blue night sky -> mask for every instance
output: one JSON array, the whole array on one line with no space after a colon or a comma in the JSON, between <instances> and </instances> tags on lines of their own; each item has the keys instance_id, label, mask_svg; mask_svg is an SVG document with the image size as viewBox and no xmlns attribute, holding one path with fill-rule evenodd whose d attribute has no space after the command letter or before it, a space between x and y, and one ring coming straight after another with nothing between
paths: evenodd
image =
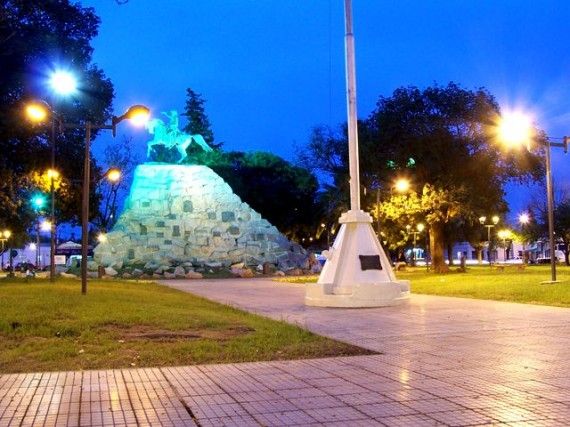
<instances>
[{"instance_id":1,"label":"blue night sky","mask_svg":"<svg viewBox=\"0 0 570 427\"><path fill-rule=\"evenodd\" d=\"M344 28L342 0L167 0L132 0L121 6L113 0L88 0L81 4L94 7L102 22L99 35L94 42L94 60L114 82L116 91L115 110L121 112L132 103L144 102L155 112L183 108L186 88L191 87L207 99L206 108L218 141L224 141L226 150L267 150L291 160L295 158L295 146L306 143L312 127L319 124L335 126L346 119L344 71ZM435 83L456 82L467 88L486 87L495 95L503 107L518 107L532 112L538 125L554 138L570 133L570 62L568 29L570 2L562 1L486 0L458 1L353 0L359 117L366 117L374 107L379 95L390 95L396 87L410 85L422 87ZM558 185L565 185L570 179L567 169L568 158L558 148L553 154L554 175ZM509 200L513 214L525 205L524 190L514 188ZM136 135L137 152L144 153L146 136L140 130ZM109 141L102 135L97 142L99 149ZM122 132L134 135L132 131L122 126Z\"/></svg>"}]
</instances>

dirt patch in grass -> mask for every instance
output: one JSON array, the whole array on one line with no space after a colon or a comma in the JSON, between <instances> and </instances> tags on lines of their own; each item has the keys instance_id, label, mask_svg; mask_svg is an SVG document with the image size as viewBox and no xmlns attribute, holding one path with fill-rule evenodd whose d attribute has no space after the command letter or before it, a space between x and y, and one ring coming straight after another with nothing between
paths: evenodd
<instances>
[{"instance_id":1,"label":"dirt patch in grass","mask_svg":"<svg viewBox=\"0 0 570 427\"><path fill-rule=\"evenodd\" d=\"M81 295L78 281L62 280L54 284L40 280L27 283L0 279L0 373L98 369L116 369L128 367L147 367L296 359L374 354L367 350L317 335L293 325L272 320L153 283L138 283L119 281L90 281L88 295Z\"/></svg>"},{"instance_id":2,"label":"dirt patch in grass","mask_svg":"<svg viewBox=\"0 0 570 427\"><path fill-rule=\"evenodd\" d=\"M173 341L186 340L205 339L219 341L224 341L255 332L255 329L244 325L231 326L222 330L208 329L178 330L169 330L163 329L150 325L115 325L107 325L101 328L101 331L117 336L119 340L128 341L138 340L157 341Z\"/></svg>"}]
</instances>

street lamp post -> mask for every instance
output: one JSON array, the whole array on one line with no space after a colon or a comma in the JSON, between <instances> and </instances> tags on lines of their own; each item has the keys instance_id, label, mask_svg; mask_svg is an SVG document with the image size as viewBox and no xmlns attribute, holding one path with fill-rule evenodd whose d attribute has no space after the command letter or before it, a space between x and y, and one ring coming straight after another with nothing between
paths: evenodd
<instances>
[{"instance_id":1,"label":"street lamp post","mask_svg":"<svg viewBox=\"0 0 570 427\"><path fill-rule=\"evenodd\" d=\"M550 137L546 137L543 147L545 154L546 180L548 229L550 253L551 277L551 283L557 282L556 273L556 259L554 229L554 207L553 184L551 158L551 147L556 147L563 148L566 153L570 142L570 137L564 136L562 143L556 142L552 142ZM534 134L530 120L527 116L519 113L514 113L503 116L499 125L499 136L506 144L513 145L521 145L526 143L527 149L530 150L530 142Z\"/></svg>"},{"instance_id":2,"label":"street lamp post","mask_svg":"<svg viewBox=\"0 0 570 427\"><path fill-rule=\"evenodd\" d=\"M482 216L479 218L480 224L487 228L487 233L488 253L488 261L490 266L492 264L491 247L491 229L497 225L499 221L500 220L498 216L494 215L491 219L492 224L486 224L487 218L486 216Z\"/></svg>"},{"instance_id":3,"label":"street lamp post","mask_svg":"<svg viewBox=\"0 0 570 427\"><path fill-rule=\"evenodd\" d=\"M554 207L553 184L551 160L551 151L550 147L554 145L548 139L544 148L545 150L546 176L547 203L548 227L550 254L551 276L551 282L557 282L556 273L556 260L554 230ZM555 145L564 147L564 144L557 144Z\"/></svg>"},{"instance_id":4,"label":"street lamp post","mask_svg":"<svg viewBox=\"0 0 570 427\"><path fill-rule=\"evenodd\" d=\"M89 198L90 176L90 155L91 129L102 129L112 130L113 136L116 134L116 126L122 121L128 119L140 120L143 115L148 118L150 111L146 106L136 105L131 107L122 115L113 117L110 125L104 124L97 125L93 124L88 120L85 124L86 136L85 141L84 177L83 184L82 211L82 237L81 280L81 294L87 294L87 268L88 246L89 218Z\"/></svg>"},{"instance_id":5,"label":"street lamp post","mask_svg":"<svg viewBox=\"0 0 570 427\"><path fill-rule=\"evenodd\" d=\"M81 285L81 294L87 294L87 267L88 245L89 217L90 166L90 157L91 131L94 129L104 129L111 130L114 137L116 133L116 126L124 120L129 119L138 124L144 123L149 116L150 112L147 106L140 105L132 105L122 116L113 116L110 124L94 124L88 120L83 124L77 124L59 123L61 128L85 128L85 149L82 203L82 238ZM53 118L57 117L47 103L41 101L37 101L28 105L26 112L37 121L42 121L49 116Z\"/></svg>"}]
</instances>

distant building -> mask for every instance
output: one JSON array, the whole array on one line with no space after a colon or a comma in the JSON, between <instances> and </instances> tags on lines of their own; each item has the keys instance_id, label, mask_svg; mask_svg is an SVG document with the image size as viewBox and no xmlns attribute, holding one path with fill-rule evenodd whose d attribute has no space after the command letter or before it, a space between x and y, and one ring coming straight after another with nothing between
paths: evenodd
<instances>
[{"instance_id":1,"label":"distant building","mask_svg":"<svg viewBox=\"0 0 570 427\"><path fill-rule=\"evenodd\" d=\"M41 269L50 265L50 242L46 242L39 245L39 251L36 243L31 243L22 248L15 248L17 255L12 259L13 266L24 263L30 263ZM64 262L58 262L56 259L56 264L63 264L73 255L81 255L81 244L70 241L57 245L55 255L65 256L65 262L63 258L59 258ZM1 257L2 270L10 264L9 256L9 251L6 251ZM89 255L92 255L92 247L89 245Z\"/></svg>"}]
</instances>

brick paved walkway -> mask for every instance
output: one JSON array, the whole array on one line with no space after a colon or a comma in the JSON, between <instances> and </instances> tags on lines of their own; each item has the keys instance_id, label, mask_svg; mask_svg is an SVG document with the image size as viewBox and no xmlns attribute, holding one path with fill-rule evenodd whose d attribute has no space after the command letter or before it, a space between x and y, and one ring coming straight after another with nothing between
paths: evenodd
<instances>
[{"instance_id":1,"label":"brick paved walkway","mask_svg":"<svg viewBox=\"0 0 570 427\"><path fill-rule=\"evenodd\" d=\"M284 362L269 362L183 367L5 375L0 376L0 425L246 425L387 425L402 426L465 425L558 426L570 424L570 371L567 367L570 356L570 309L414 295L410 303L401 307L359 310L308 308L303 305L303 290L301 286L257 280L177 281L170 285L269 316L297 323L316 332L382 352L380 355Z\"/></svg>"}]
</instances>

